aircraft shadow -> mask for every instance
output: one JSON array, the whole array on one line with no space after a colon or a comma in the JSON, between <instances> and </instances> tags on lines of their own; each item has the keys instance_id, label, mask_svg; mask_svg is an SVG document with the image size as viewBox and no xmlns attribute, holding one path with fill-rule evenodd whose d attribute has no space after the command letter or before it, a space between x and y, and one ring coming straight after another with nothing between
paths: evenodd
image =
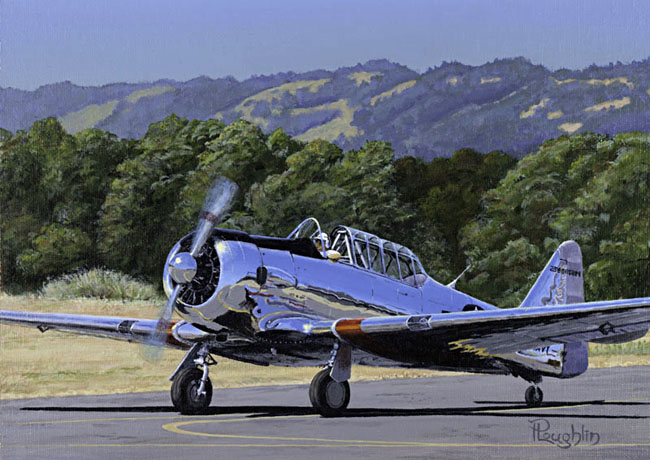
<instances>
[{"instance_id":1,"label":"aircraft shadow","mask_svg":"<svg viewBox=\"0 0 650 460\"><path fill-rule=\"evenodd\" d=\"M650 403L640 402L612 402L600 400L576 401L567 402L559 401L547 402L536 408L529 408L520 402L474 401L478 404L489 404L482 406L451 408L394 409L347 409L340 417L372 417L395 416L482 416L508 418L519 417L528 418L533 417L556 418L614 419L648 419L650 416L638 415L594 414L577 414L573 412L564 413L552 412L553 408L565 408L589 406L594 407L603 406L650 405ZM539 408L547 410L539 412Z\"/></svg>"},{"instance_id":2,"label":"aircraft shadow","mask_svg":"<svg viewBox=\"0 0 650 460\"><path fill-rule=\"evenodd\" d=\"M543 403L541 408L548 409L538 413L539 408L528 409L523 403L488 401L475 401L476 404L485 404L481 406L407 409L393 408L354 408L343 411L338 417L345 418L383 417L444 416L483 416L509 418L515 417L574 418L597 419L649 419L650 416L638 415L592 414L561 413L551 411L554 408L618 406L650 406L648 402L622 402L594 400L590 401L552 402ZM220 407L211 407L203 416L216 415L239 414L247 415L251 418L281 416L296 416L317 414L313 408L300 406L224 406ZM22 407L24 411L86 412L115 413L177 413L176 409L171 406L85 406L81 407L69 406L41 406L39 407Z\"/></svg>"}]
</instances>

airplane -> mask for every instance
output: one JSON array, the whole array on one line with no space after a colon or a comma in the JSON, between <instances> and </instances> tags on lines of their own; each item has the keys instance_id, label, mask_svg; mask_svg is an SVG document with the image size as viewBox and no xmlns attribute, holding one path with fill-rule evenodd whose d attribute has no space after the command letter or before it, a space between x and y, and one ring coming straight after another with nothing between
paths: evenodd
<instances>
[{"instance_id":1,"label":"airplane","mask_svg":"<svg viewBox=\"0 0 650 460\"><path fill-rule=\"evenodd\" d=\"M455 281L445 286L426 274L417 256L406 247L353 228L338 226L327 235L313 216L303 221L286 237L259 236L217 227L229 210L239 189L230 179L218 178L210 189L200 213L197 229L179 240L170 251L164 267L163 284L168 300L157 320L81 315L0 311L0 322L38 328L42 332L56 330L143 343L153 359L164 346L188 350L171 377L171 401L180 414L205 414L210 404L213 391L209 371L217 356L263 366L323 366L310 383L309 396L313 408L325 418L343 414L350 400L351 364L511 375L531 383L524 394L527 406L541 406L544 397L540 386L543 377L566 379L580 375L588 369L588 343L622 343L645 336L650 326L650 298L584 302L582 256L578 243L568 240L559 246L518 308L503 309L456 290ZM174 311L183 319L171 321Z\"/></svg>"}]
</instances>

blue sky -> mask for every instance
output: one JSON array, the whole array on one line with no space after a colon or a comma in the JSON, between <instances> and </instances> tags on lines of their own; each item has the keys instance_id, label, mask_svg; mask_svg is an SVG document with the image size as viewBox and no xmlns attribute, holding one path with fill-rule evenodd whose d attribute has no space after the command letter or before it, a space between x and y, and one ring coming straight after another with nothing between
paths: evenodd
<instances>
[{"instance_id":1,"label":"blue sky","mask_svg":"<svg viewBox=\"0 0 650 460\"><path fill-rule=\"evenodd\" d=\"M216 77L231 75L241 80L251 75L347 66L377 58L387 58L420 71L453 60L475 65L503 57L523 56L551 68L583 68L593 63L626 62L650 57L650 2L646 0L512 0L508 1L468 0L389 1L347 0L228 0L0 0L0 86L33 89L44 84L67 80L83 85L94 85L120 81L151 81L163 78L186 80L201 75Z\"/></svg>"}]
</instances>

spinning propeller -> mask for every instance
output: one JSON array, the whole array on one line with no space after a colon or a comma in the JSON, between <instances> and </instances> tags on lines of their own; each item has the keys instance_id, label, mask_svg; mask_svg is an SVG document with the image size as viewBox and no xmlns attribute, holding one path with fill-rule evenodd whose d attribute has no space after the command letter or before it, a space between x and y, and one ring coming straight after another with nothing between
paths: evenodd
<instances>
[{"instance_id":1,"label":"spinning propeller","mask_svg":"<svg viewBox=\"0 0 650 460\"><path fill-rule=\"evenodd\" d=\"M176 302L181 292L194 278L198 269L197 260L214 228L230 210L233 204L238 188L235 183L223 177L219 177L212 183L202 206L197 227L194 233L190 251L177 253L168 263L169 273L176 284L166 304L161 310L155 330L150 337L147 343L146 357L153 361L159 359L171 325L171 320Z\"/></svg>"}]
</instances>

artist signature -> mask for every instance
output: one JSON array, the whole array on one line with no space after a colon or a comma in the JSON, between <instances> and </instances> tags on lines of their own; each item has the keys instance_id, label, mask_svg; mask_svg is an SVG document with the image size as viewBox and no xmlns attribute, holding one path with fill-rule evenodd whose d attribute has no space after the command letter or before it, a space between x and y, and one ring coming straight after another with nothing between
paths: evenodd
<instances>
[{"instance_id":1,"label":"artist signature","mask_svg":"<svg viewBox=\"0 0 650 460\"><path fill-rule=\"evenodd\" d=\"M547 442L564 449L567 449L581 444L586 445L595 445L599 444L601 438L599 433L586 429L583 423L579 428L572 423L569 430L562 431L560 430L555 431L551 429L550 422L543 418L538 418L529 421L533 436L533 441L540 442Z\"/></svg>"}]
</instances>

